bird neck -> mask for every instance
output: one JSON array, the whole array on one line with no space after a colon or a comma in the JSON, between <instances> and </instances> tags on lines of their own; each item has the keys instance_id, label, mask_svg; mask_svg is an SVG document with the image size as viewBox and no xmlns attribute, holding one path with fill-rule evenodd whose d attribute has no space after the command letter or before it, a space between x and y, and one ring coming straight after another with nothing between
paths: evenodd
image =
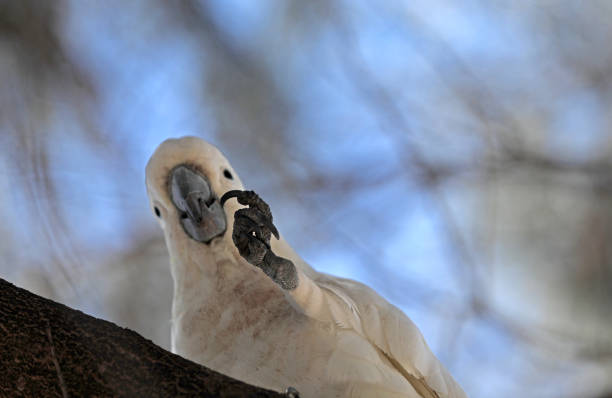
<instances>
[{"instance_id":1,"label":"bird neck","mask_svg":"<svg viewBox=\"0 0 612 398\"><path fill-rule=\"evenodd\" d=\"M174 297L183 297L194 292L201 295L219 291L220 286L237 283L244 278L244 268L253 268L242 259L233 244L229 245L224 238L213 241L208 246L191 240L187 240L180 244L169 247L171 258L171 272L174 283Z\"/></svg>"}]
</instances>

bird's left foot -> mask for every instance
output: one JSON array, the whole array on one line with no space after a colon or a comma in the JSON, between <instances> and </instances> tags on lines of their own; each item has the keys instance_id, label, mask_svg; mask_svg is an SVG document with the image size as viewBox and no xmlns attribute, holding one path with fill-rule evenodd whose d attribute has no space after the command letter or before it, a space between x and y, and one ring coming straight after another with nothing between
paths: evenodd
<instances>
[{"instance_id":1,"label":"bird's left foot","mask_svg":"<svg viewBox=\"0 0 612 398\"><path fill-rule=\"evenodd\" d=\"M225 193L220 200L221 205L231 198L236 197L239 203L249 207L240 209L235 212L232 239L242 257L251 264L258 267L275 282L285 290L291 290L297 287L298 280L295 265L289 260L275 255L271 250L270 241L272 235L279 239L278 232L272 221L272 216L269 206L253 191L232 190Z\"/></svg>"}]
</instances>

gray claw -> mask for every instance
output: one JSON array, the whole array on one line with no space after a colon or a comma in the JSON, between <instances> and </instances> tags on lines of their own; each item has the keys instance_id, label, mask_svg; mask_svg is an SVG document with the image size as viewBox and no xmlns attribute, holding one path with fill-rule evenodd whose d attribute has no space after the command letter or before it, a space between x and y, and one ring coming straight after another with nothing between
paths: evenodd
<instances>
[{"instance_id":1,"label":"gray claw","mask_svg":"<svg viewBox=\"0 0 612 398\"><path fill-rule=\"evenodd\" d=\"M219 203L224 204L229 198L236 197L239 203L249 207L236 210L234 214L234 228L232 234L232 239L241 256L251 264L259 268L284 290L294 290L298 284L298 280L296 268L292 261L274 254L270 246L270 237L272 233L278 240L279 236L278 231L272 222L272 214L268 205L253 191L232 190L225 193Z\"/></svg>"},{"instance_id":2,"label":"gray claw","mask_svg":"<svg viewBox=\"0 0 612 398\"><path fill-rule=\"evenodd\" d=\"M240 190L230 190L223 195L220 200L221 206L223 207L225 202L230 199L234 197L238 197L244 192Z\"/></svg>"},{"instance_id":3,"label":"gray claw","mask_svg":"<svg viewBox=\"0 0 612 398\"><path fill-rule=\"evenodd\" d=\"M245 200L245 196L250 192L254 194L252 191L230 190L223 195L220 200L221 206L223 207L226 201L230 199L235 197L238 199L239 203L247 205L250 207L255 205L255 203L249 203L249 199ZM250 217L254 221L266 227L278 241L279 237L279 233L276 227L271 221L271 214L266 215L266 214L261 213L261 216L254 216ZM259 197L255 194L256 200L263 202ZM258 219L253 219L255 217Z\"/></svg>"}]
</instances>

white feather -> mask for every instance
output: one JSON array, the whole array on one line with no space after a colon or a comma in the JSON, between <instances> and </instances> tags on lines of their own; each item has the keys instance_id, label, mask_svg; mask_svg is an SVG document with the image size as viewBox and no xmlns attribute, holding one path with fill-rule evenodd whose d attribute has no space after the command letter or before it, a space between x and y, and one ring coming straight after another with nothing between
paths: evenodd
<instances>
[{"instance_id":1,"label":"white feather","mask_svg":"<svg viewBox=\"0 0 612 398\"><path fill-rule=\"evenodd\" d=\"M419 330L407 316L368 287L358 282L318 273L298 256L284 239L271 241L274 253L292 261L297 267L298 287L290 291L283 290L261 271L241 258L231 239L234 212L241 207L234 201L226 202L227 231L209 244L202 244L189 238L178 222L180 216L169 198L167 181L169 171L178 164L189 163L205 174L217 196L234 189L244 189L240 180L223 155L212 145L192 136L177 140L169 140L160 145L147 166L147 190L151 203L161 214L160 222L172 260L171 269L175 287L173 307L172 348L174 352L218 371L253 384L281 391L290 386L297 388L302 397L345 397L462 398L467 396L430 350ZM223 177L223 170L230 170L234 177L231 181Z\"/></svg>"}]
</instances>

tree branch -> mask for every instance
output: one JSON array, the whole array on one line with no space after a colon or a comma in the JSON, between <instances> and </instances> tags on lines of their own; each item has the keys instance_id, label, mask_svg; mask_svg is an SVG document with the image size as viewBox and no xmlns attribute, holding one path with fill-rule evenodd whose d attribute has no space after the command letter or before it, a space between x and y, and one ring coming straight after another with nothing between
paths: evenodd
<instances>
[{"instance_id":1,"label":"tree branch","mask_svg":"<svg viewBox=\"0 0 612 398\"><path fill-rule=\"evenodd\" d=\"M0 396L74 397L81 396L129 396L149 397L168 396L229 397L281 397L285 395L252 386L211 370L164 350L134 332L33 294L0 279Z\"/></svg>"}]
</instances>

